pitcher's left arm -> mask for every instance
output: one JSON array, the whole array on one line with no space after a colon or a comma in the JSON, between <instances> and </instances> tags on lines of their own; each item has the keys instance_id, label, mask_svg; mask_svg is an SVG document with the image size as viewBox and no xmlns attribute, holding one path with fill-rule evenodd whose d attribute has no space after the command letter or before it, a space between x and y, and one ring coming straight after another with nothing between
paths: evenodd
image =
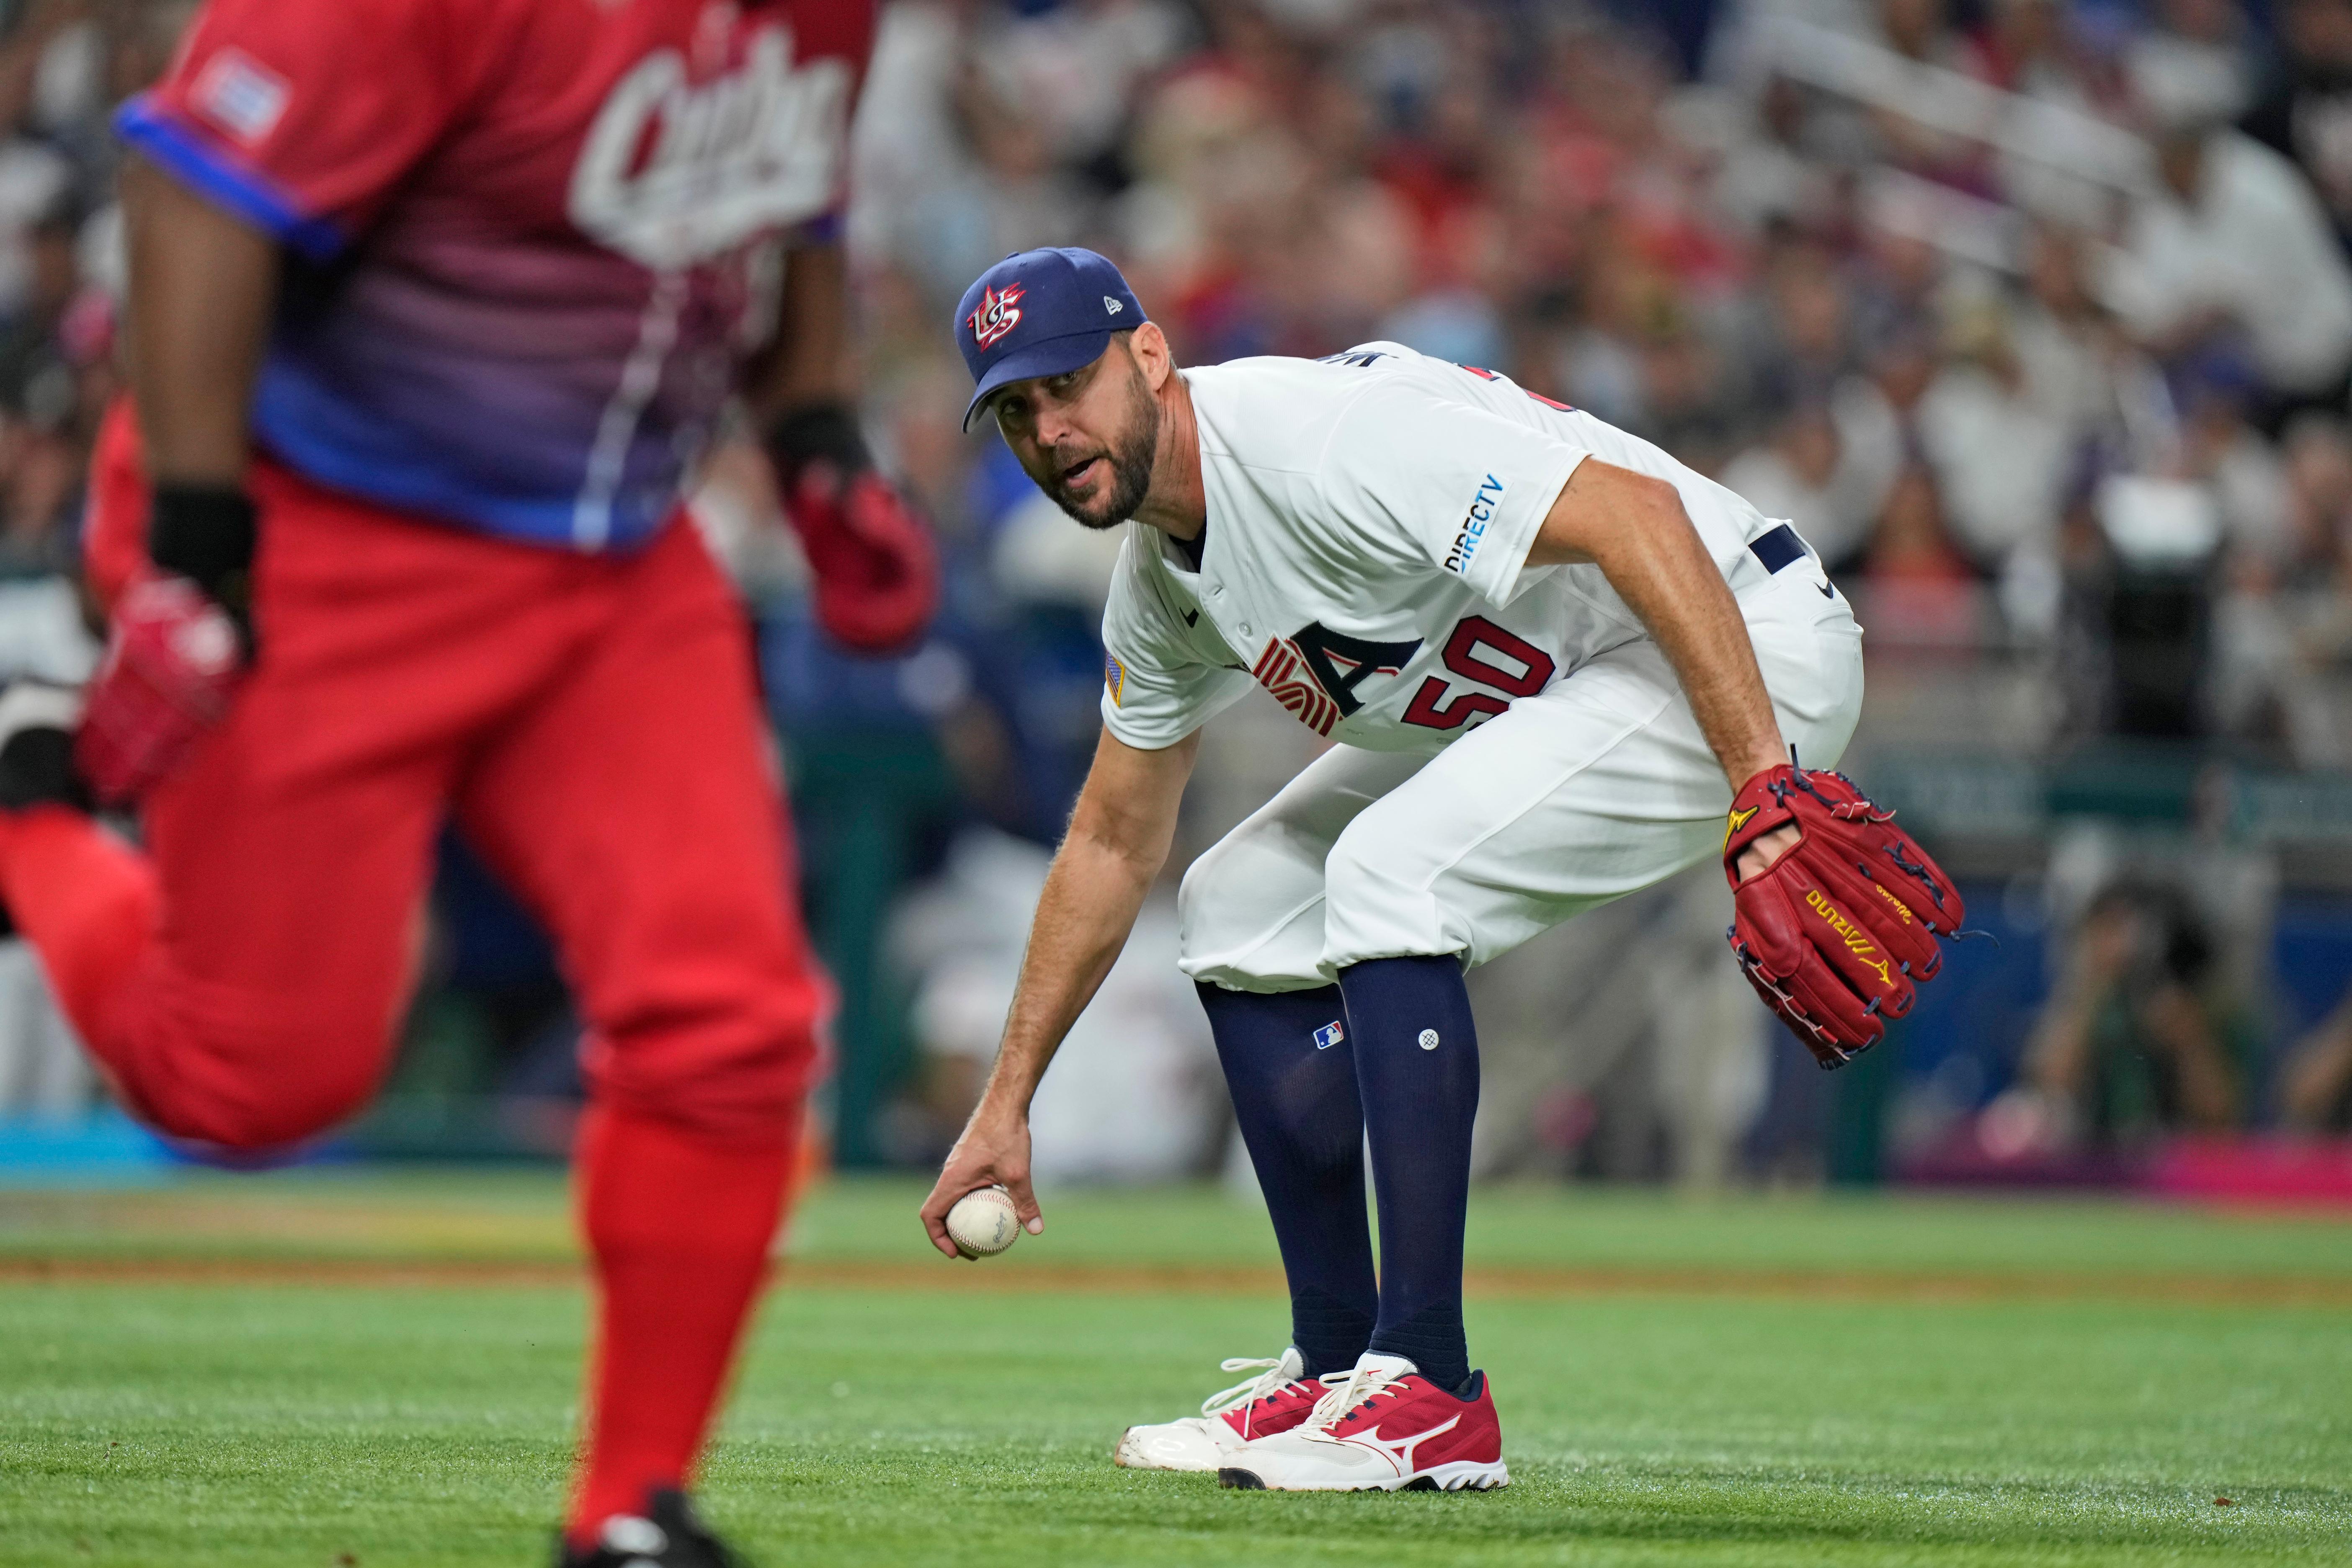
<instances>
[{"instance_id":1,"label":"pitcher's left arm","mask_svg":"<svg viewBox=\"0 0 2352 1568\"><path fill-rule=\"evenodd\" d=\"M1594 563L1650 632L1675 671L1700 728L1735 791L1749 779L1787 762L1787 752L1738 605L1682 505L1679 494L1669 482L1589 457L1580 463L1547 515L1526 558L1528 568L1566 563ZM1796 840L1793 825L1751 844L1742 868L1762 869Z\"/></svg>"},{"instance_id":2,"label":"pitcher's left arm","mask_svg":"<svg viewBox=\"0 0 2352 1568\"><path fill-rule=\"evenodd\" d=\"M1839 773L1802 771L1788 758L1742 612L1670 483L1587 457L1562 488L1528 553L1528 566L1593 563L1643 624L1673 666L1699 728L1735 790L1722 854L1737 907L1730 945L1750 984L1826 1069L1838 1067L1884 1037L1885 1020L1909 1012L1918 984L1940 969L1939 939L1955 933L1965 915L1958 889L1912 837Z\"/></svg>"}]
</instances>

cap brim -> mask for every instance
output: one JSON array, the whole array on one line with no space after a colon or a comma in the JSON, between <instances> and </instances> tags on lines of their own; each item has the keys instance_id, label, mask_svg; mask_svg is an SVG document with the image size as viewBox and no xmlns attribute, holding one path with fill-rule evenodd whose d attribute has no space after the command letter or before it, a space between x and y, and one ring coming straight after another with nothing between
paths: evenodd
<instances>
[{"instance_id":1,"label":"cap brim","mask_svg":"<svg viewBox=\"0 0 2352 1568\"><path fill-rule=\"evenodd\" d=\"M1114 331L1107 328L1045 340L1013 352L992 365L978 383L963 418L963 428L968 432L972 416L987 398L1004 386L1017 381L1062 374L1091 363L1107 351Z\"/></svg>"}]
</instances>

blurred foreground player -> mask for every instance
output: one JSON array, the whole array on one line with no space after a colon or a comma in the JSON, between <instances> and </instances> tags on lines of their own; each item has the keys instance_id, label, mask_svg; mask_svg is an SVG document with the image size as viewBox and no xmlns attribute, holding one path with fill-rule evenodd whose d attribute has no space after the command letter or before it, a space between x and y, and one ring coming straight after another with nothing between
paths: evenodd
<instances>
[{"instance_id":1,"label":"blurred foreground player","mask_svg":"<svg viewBox=\"0 0 2352 1568\"><path fill-rule=\"evenodd\" d=\"M870 45L871 5L843 1L213 0L166 82L126 109L132 372L152 507L122 414L108 428L90 563L114 622L107 661L86 694L15 684L0 700L0 895L128 1107L172 1138L226 1152L271 1150L319 1133L359 1108L381 1079L413 970L433 838L450 816L553 933L592 1027L578 1194L600 1298L585 1454L558 1560L697 1566L729 1561L683 1496L776 1228L811 1071L822 989L788 893L793 879L740 608L679 508L681 483L739 393L761 426L818 578L818 615L845 641L874 648L909 639L928 617L936 581L924 534L869 465L846 404L843 264L835 237L847 121ZM147 853L131 854L83 814L92 800L139 805Z\"/></svg>"},{"instance_id":2,"label":"blurred foreground player","mask_svg":"<svg viewBox=\"0 0 2352 1568\"><path fill-rule=\"evenodd\" d=\"M1464 1337L1461 1269L1479 1056L1463 972L1582 911L1717 856L1735 888L1734 957L1824 1067L1840 1066L1908 1008L1962 915L1958 893L1919 849L1841 777L1790 763L1833 764L1852 736L1863 695L1859 627L1801 538L1654 447L1496 376L1382 342L1317 361L1265 357L1181 372L1115 268L1089 251L1036 250L1000 262L966 294L957 332L984 407L1038 487L1085 527L1129 526L1105 616L1104 734L1044 893L991 1083L921 1213L938 1245L947 1207L971 1187L1003 1182L1034 1227L1026 1107L1056 1046L1108 969L1168 852L1202 724L1258 684L1334 746L1192 867L1180 893L1181 966L1197 984L1282 1254L1292 1299L1291 1346L1192 1417L1128 1430L1113 1457L1130 1468L1217 1470L1227 1486L1302 1490L1487 1489L1508 1482L1495 1403ZM1362 1186L1369 1143L1381 1242L1376 1279Z\"/></svg>"}]
</instances>

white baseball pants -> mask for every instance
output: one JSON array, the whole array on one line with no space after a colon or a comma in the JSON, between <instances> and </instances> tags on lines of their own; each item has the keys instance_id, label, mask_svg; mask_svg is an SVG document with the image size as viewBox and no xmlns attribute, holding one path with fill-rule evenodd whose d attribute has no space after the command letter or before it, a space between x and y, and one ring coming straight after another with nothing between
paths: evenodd
<instances>
[{"instance_id":1,"label":"white baseball pants","mask_svg":"<svg viewBox=\"0 0 2352 1568\"><path fill-rule=\"evenodd\" d=\"M1433 757L1333 747L1194 863L1181 885L1180 966L1192 978L1245 992L1285 992L1329 984L1344 966L1376 957L1457 953L1475 967L1557 924L1719 853L1732 793L1661 649L1646 639L1610 651L1479 726ZM1833 767L1854 731L1864 689L1859 629L1843 595L1828 596L1820 566L1810 557L1791 563L1739 598L1782 735L1808 768Z\"/></svg>"}]
</instances>

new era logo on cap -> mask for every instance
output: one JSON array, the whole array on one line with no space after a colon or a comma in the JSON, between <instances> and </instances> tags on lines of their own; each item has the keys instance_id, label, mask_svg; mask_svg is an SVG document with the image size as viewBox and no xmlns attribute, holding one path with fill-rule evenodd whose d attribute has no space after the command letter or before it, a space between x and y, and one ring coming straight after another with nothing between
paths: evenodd
<instances>
[{"instance_id":1,"label":"new era logo on cap","mask_svg":"<svg viewBox=\"0 0 2352 1568\"><path fill-rule=\"evenodd\" d=\"M1117 268L1099 254L1078 247L1046 247L1009 256L973 282L957 309L957 340L976 384L966 422L991 394L1016 381L1060 375L1087 366L1106 352L1113 334L1142 325L1149 319Z\"/></svg>"}]
</instances>

